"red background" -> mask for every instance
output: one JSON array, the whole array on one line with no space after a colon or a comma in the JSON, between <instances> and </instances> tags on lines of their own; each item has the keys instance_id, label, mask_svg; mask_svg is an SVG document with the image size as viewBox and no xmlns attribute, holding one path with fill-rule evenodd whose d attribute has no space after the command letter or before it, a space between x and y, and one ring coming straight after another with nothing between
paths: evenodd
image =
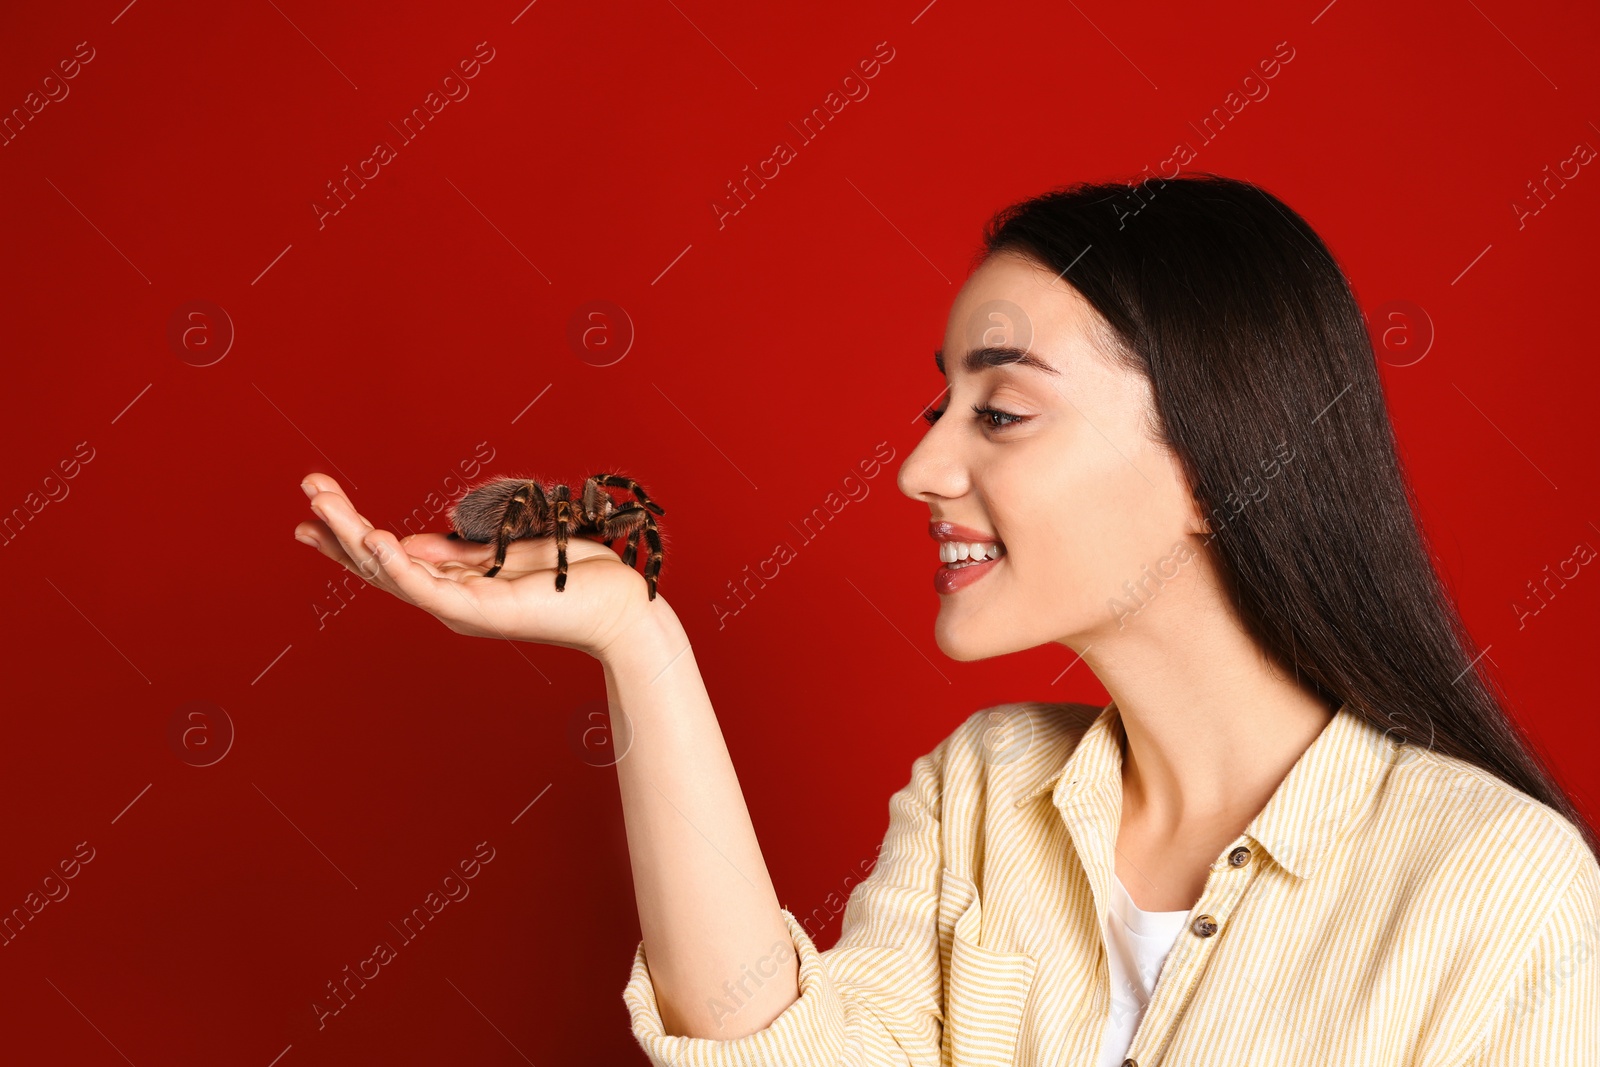
<instances>
[{"instance_id":1,"label":"red background","mask_svg":"<svg viewBox=\"0 0 1600 1067\"><path fill-rule=\"evenodd\" d=\"M620 997L638 934L613 769L588 765L569 730L604 692L599 665L573 650L464 638L373 589L333 596L334 566L290 537L308 513L297 482L313 469L333 475L372 519L391 528L488 442L494 457L480 472L573 480L620 465L666 505L663 592L688 624L783 901L831 945L839 922L828 902L873 856L911 762L980 706L1018 699L1103 701L1095 679L1060 645L975 664L949 662L934 645L928 512L893 486L941 384L929 357L989 212L1070 180L1131 177L1191 144L1191 167L1258 181L1304 213L1343 261L1370 317L1394 300L1416 305L1383 369L1393 413L1442 568L1524 720L1582 802L1596 796L1591 665L1600 583L1587 568L1520 629L1514 603L1582 541L1597 547L1592 314L1600 179L1586 167L1520 228L1513 204L1582 141L1596 147L1596 7L1582 3L1312 4L811 4L779 10L743 3L377 5L339 11L298 0L232 5L117 1L18 8L0 36L0 109L9 114L84 40L95 56L1 151L6 376L0 509L42 507L0 545L8 618L0 912L19 906L85 840L95 856L0 954L7 1058L91 1064L641 1063ZM320 1031L311 1004L483 840L496 852L470 886ZM483 40L495 53L453 102L320 229L311 204ZM621 362L592 366L566 340L576 312L594 299L623 307L636 334ZM190 700L220 706L237 735L219 763L189 766L168 727ZM885 40L894 56L812 144L790 130ZM882 443L894 457L809 545L793 529ZM782 138L798 155L720 230L710 205ZM1193 128L1285 41L1295 57L1208 143ZM168 326L192 299L220 306L237 335L220 362L192 366L223 333L213 312L184 360ZM783 539L798 556L719 629L715 603ZM84 441L93 458L51 482Z\"/></svg>"}]
</instances>

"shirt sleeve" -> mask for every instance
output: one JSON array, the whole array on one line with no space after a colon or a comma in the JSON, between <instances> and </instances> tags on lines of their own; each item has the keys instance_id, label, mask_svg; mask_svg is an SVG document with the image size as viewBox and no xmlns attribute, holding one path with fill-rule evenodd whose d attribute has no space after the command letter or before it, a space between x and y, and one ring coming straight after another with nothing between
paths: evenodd
<instances>
[{"instance_id":1,"label":"shirt sleeve","mask_svg":"<svg viewBox=\"0 0 1600 1067\"><path fill-rule=\"evenodd\" d=\"M623 995L635 1038L656 1067L940 1067L943 993L938 914L942 851L939 818L944 754L949 737L914 762L910 782L890 798L890 823L873 871L851 891L844 911L840 938L833 948L819 952L803 925L786 909L781 912L798 959L799 998L761 1030L731 1040L665 1034L641 939Z\"/></svg>"},{"instance_id":2,"label":"shirt sleeve","mask_svg":"<svg viewBox=\"0 0 1600 1067\"><path fill-rule=\"evenodd\" d=\"M1495 1009L1477 1054L1469 1062L1469 1067L1530 1067L1560 1064L1564 1067L1600 1067L1600 866L1585 847L1576 872Z\"/></svg>"}]
</instances>

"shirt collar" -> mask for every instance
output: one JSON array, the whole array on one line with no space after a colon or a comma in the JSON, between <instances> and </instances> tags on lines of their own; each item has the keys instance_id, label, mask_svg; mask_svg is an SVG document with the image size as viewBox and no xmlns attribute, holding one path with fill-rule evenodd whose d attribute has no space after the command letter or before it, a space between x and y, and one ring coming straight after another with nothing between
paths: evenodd
<instances>
[{"instance_id":1,"label":"shirt collar","mask_svg":"<svg viewBox=\"0 0 1600 1067\"><path fill-rule=\"evenodd\" d=\"M1360 805L1383 780L1383 771L1397 761L1397 746L1382 731L1352 711L1347 701L1334 712L1329 722L1306 749L1244 833L1262 845L1275 862L1298 877L1310 877ZM1061 810L1090 795L1116 800L1115 810L1120 811L1122 751L1126 739L1114 700L1100 710L1065 760L1023 790L1015 804L1020 806L1050 789L1054 805Z\"/></svg>"}]
</instances>

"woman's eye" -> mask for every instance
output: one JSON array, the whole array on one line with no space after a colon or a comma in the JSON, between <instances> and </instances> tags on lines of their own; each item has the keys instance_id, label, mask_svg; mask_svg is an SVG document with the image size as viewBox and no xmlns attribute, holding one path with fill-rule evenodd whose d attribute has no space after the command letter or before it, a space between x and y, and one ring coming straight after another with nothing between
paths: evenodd
<instances>
[{"instance_id":1,"label":"woman's eye","mask_svg":"<svg viewBox=\"0 0 1600 1067\"><path fill-rule=\"evenodd\" d=\"M985 424L991 429L1000 429L1023 421L1022 417L992 408L975 407L973 409L979 418L991 420L997 418L1005 421L996 423L991 421Z\"/></svg>"},{"instance_id":2,"label":"woman's eye","mask_svg":"<svg viewBox=\"0 0 1600 1067\"><path fill-rule=\"evenodd\" d=\"M989 420L986 424L986 428L998 430L1022 421L1023 417L1011 414L1000 410L973 404L972 410L979 421ZM943 410L927 409L923 414L924 419L931 425L943 415ZM995 422L996 418L1006 421Z\"/></svg>"}]
</instances>

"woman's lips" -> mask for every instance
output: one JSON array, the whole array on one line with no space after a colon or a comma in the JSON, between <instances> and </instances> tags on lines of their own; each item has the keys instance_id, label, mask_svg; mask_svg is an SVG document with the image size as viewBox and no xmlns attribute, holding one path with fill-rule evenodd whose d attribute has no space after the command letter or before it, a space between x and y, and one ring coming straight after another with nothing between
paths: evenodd
<instances>
[{"instance_id":1,"label":"woman's lips","mask_svg":"<svg viewBox=\"0 0 1600 1067\"><path fill-rule=\"evenodd\" d=\"M936 593L943 595L951 594L972 584L991 572L995 567L1004 562L1005 556L977 563L968 563L958 567L942 563L934 575L934 584Z\"/></svg>"},{"instance_id":2,"label":"woman's lips","mask_svg":"<svg viewBox=\"0 0 1600 1067\"><path fill-rule=\"evenodd\" d=\"M929 526L930 537L938 541L958 541L972 543L1001 543L996 536L944 520L931 520Z\"/></svg>"},{"instance_id":3,"label":"woman's lips","mask_svg":"<svg viewBox=\"0 0 1600 1067\"><path fill-rule=\"evenodd\" d=\"M930 520L929 527L930 536L940 543L954 541L975 544L1000 544L1002 554L999 558L977 563L966 563L960 567L944 563L935 571L934 582L936 592L942 595L953 593L979 580L1006 558L1003 543L994 535L945 520Z\"/></svg>"}]
</instances>

